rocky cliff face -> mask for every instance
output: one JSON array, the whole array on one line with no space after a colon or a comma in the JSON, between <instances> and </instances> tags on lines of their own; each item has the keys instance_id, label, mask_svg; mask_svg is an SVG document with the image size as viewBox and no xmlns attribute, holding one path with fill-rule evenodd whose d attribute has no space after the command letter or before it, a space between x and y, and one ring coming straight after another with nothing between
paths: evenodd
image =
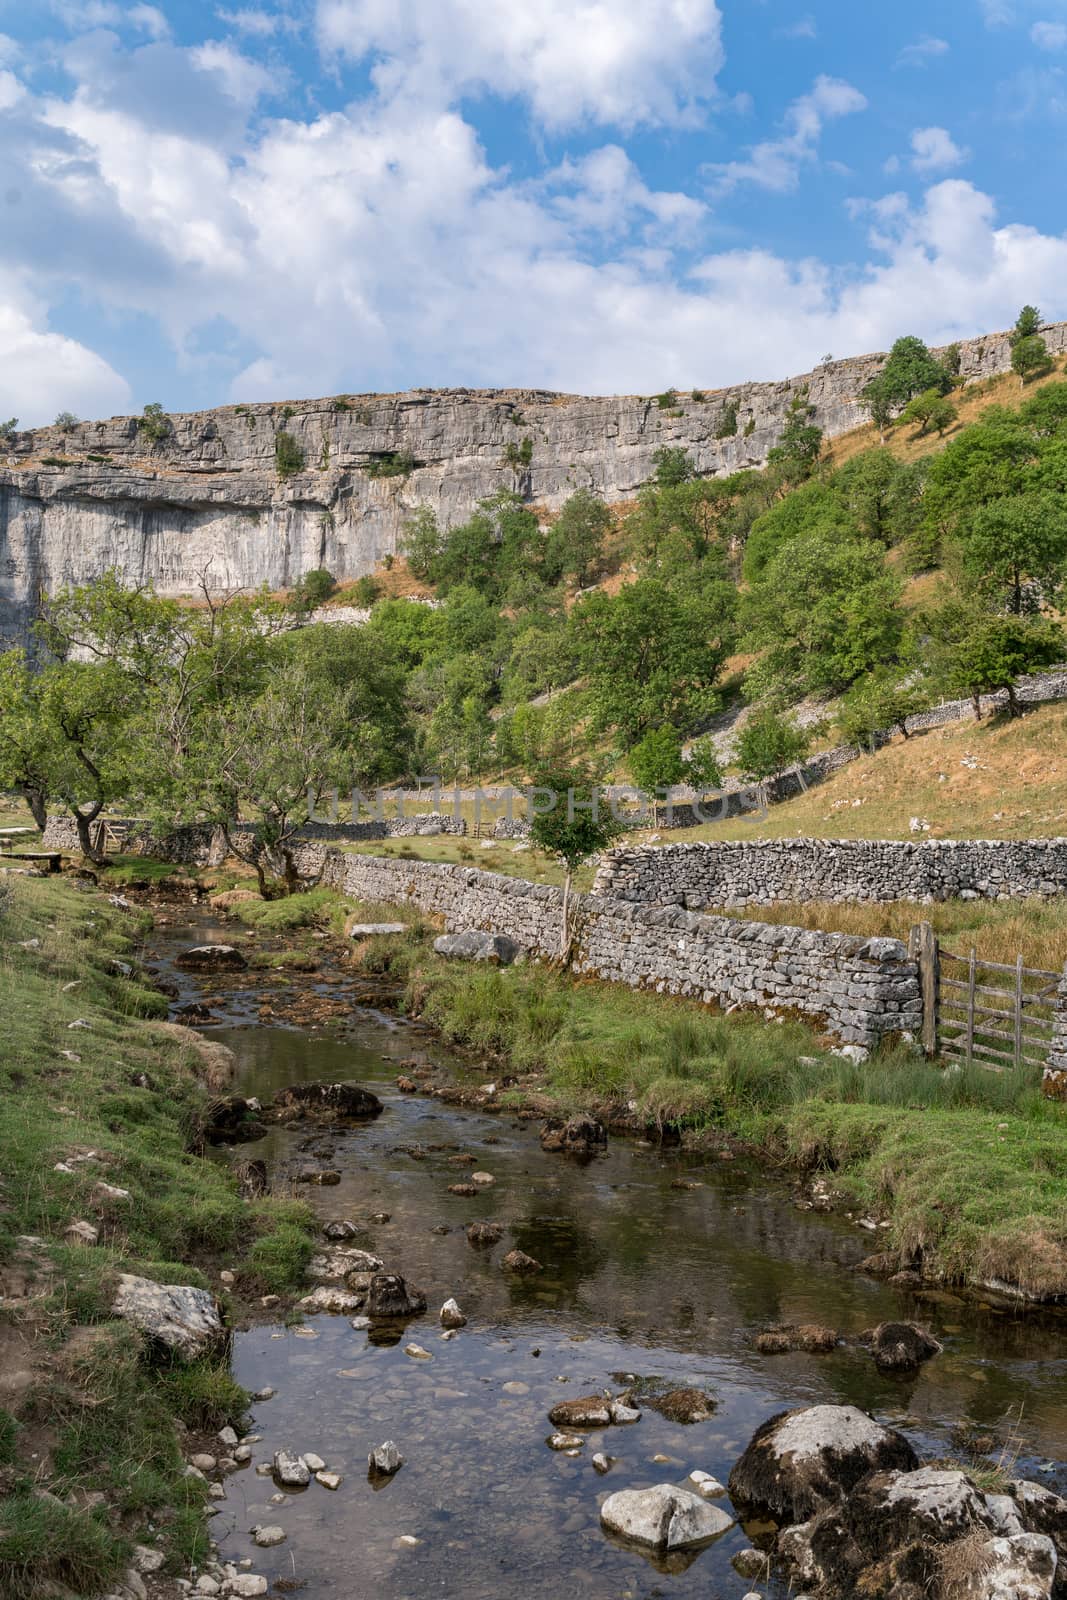
<instances>
[{"instance_id":1,"label":"rocky cliff face","mask_svg":"<svg viewBox=\"0 0 1067 1600\"><path fill-rule=\"evenodd\" d=\"M340 580L358 577L395 549L404 522L418 506L430 506L445 526L464 519L478 499L510 487L542 507L557 508L578 486L591 486L612 502L632 496L654 474L653 452L665 445L689 450L704 474L723 474L764 464L795 392L806 385L817 421L829 436L848 431L867 419L856 397L885 358L873 355L830 363L798 378L680 397L669 411L640 396L589 398L538 391L425 390L278 405L239 406L170 417L167 438L152 445L132 417L19 433L0 449L0 641L22 637L41 594L117 567L131 582L153 582L162 593L179 596L195 592L203 575L213 587L290 587L307 570L325 566ZM1006 334L995 334L963 344L961 372L973 380L1005 371L1011 358ZM275 438L283 428L304 452L305 469L281 481L275 468ZM375 476L375 469L400 452L414 457L414 468L404 476ZM1050 351L1067 349L1067 323L1044 330ZM727 406L737 406L738 430L732 437L716 438ZM509 453L521 456L528 438L531 460L509 465Z\"/></svg>"}]
</instances>

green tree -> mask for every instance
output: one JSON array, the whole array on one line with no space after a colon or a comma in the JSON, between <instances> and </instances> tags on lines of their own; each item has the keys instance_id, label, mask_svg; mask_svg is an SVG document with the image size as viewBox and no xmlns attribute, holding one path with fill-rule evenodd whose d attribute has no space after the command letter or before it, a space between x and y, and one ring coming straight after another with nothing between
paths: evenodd
<instances>
[{"instance_id":1,"label":"green tree","mask_svg":"<svg viewBox=\"0 0 1067 1600\"><path fill-rule=\"evenodd\" d=\"M324 568L310 570L302 576L293 589L291 603L293 609L301 613L309 613L326 602L337 591L337 584L333 574Z\"/></svg>"},{"instance_id":2,"label":"green tree","mask_svg":"<svg viewBox=\"0 0 1067 1600\"><path fill-rule=\"evenodd\" d=\"M306 464L305 453L295 438L284 429L280 429L275 436L275 466L278 477L284 480L303 471Z\"/></svg>"},{"instance_id":3,"label":"green tree","mask_svg":"<svg viewBox=\"0 0 1067 1600\"><path fill-rule=\"evenodd\" d=\"M930 692L923 680L901 680L898 670L880 669L859 680L844 698L838 718L838 725L844 739L851 744L865 745L876 735L897 729L906 740L909 736L907 719L926 709L930 702Z\"/></svg>"},{"instance_id":4,"label":"green tree","mask_svg":"<svg viewBox=\"0 0 1067 1600\"><path fill-rule=\"evenodd\" d=\"M866 537L877 540L889 548L902 543L914 533L922 514L922 490L924 471L921 465L901 462L889 450L877 447L858 453L836 471L830 481L832 492L845 507L854 526Z\"/></svg>"},{"instance_id":5,"label":"green tree","mask_svg":"<svg viewBox=\"0 0 1067 1600\"><path fill-rule=\"evenodd\" d=\"M934 387L912 398L901 413L899 419L900 424L917 423L919 435L924 435L934 428L941 437L948 427L958 420L958 412L955 406Z\"/></svg>"},{"instance_id":6,"label":"green tree","mask_svg":"<svg viewBox=\"0 0 1067 1600\"><path fill-rule=\"evenodd\" d=\"M170 420L160 403L149 403L144 406L142 415L138 422L139 431L153 444L160 443L170 436L171 430Z\"/></svg>"},{"instance_id":7,"label":"green tree","mask_svg":"<svg viewBox=\"0 0 1067 1600\"><path fill-rule=\"evenodd\" d=\"M406 558L412 574L418 579L424 581L431 578L435 564L444 549L446 537L439 528L435 513L429 506L419 506L402 525L400 541L400 551Z\"/></svg>"},{"instance_id":8,"label":"green tree","mask_svg":"<svg viewBox=\"0 0 1067 1600\"><path fill-rule=\"evenodd\" d=\"M661 487L669 487L686 482L695 476L695 465L691 456L683 447L661 446L653 452L653 461L655 469L655 482Z\"/></svg>"},{"instance_id":9,"label":"green tree","mask_svg":"<svg viewBox=\"0 0 1067 1600\"><path fill-rule=\"evenodd\" d=\"M972 696L976 718L981 718L981 695L1006 689L1010 716L1021 714L1015 687L1018 676L1061 661L1067 651L1067 638L1059 624L1044 616L970 615L963 609L964 626L959 626L960 611L953 612L945 629L939 654L945 688L949 692Z\"/></svg>"},{"instance_id":10,"label":"green tree","mask_svg":"<svg viewBox=\"0 0 1067 1600\"><path fill-rule=\"evenodd\" d=\"M12 417L5 420L0 420L0 440L9 440L13 438L17 432L18 422L18 417Z\"/></svg>"},{"instance_id":11,"label":"green tree","mask_svg":"<svg viewBox=\"0 0 1067 1600\"><path fill-rule=\"evenodd\" d=\"M31 688L32 700L38 720L39 750L47 759L45 791L63 804L75 821L82 855L96 863L103 859L92 838L92 827L106 806L126 797L134 786L138 744L134 732L142 702L137 682L112 662L49 662Z\"/></svg>"},{"instance_id":12,"label":"green tree","mask_svg":"<svg viewBox=\"0 0 1067 1600\"><path fill-rule=\"evenodd\" d=\"M736 436L738 429L738 404L735 400L724 404L714 435L715 439L723 439Z\"/></svg>"},{"instance_id":13,"label":"green tree","mask_svg":"<svg viewBox=\"0 0 1067 1600\"><path fill-rule=\"evenodd\" d=\"M886 567L883 551L872 543L854 538L842 540L820 529L803 534L780 549L741 603L746 648L761 652L761 659L749 673L749 683L756 688L772 687L790 692L842 690L873 667L894 659L902 635L899 576Z\"/></svg>"},{"instance_id":14,"label":"green tree","mask_svg":"<svg viewBox=\"0 0 1067 1600\"><path fill-rule=\"evenodd\" d=\"M1013 344L1011 360L1012 369L1019 376L1021 387L1034 378L1044 375L1053 370L1054 363L1042 338L1035 334L1021 339Z\"/></svg>"},{"instance_id":15,"label":"green tree","mask_svg":"<svg viewBox=\"0 0 1067 1600\"><path fill-rule=\"evenodd\" d=\"M952 378L920 338L906 335L895 342L883 368L861 391L861 397L867 405L872 418L883 433L890 420L914 397L932 388L941 396L952 386Z\"/></svg>"},{"instance_id":16,"label":"green tree","mask_svg":"<svg viewBox=\"0 0 1067 1600\"><path fill-rule=\"evenodd\" d=\"M62 410L56 414L53 425L58 427L66 431L73 427L78 425L80 419L72 412L68 410Z\"/></svg>"},{"instance_id":17,"label":"green tree","mask_svg":"<svg viewBox=\"0 0 1067 1600\"><path fill-rule=\"evenodd\" d=\"M189 753L176 774L170 800L182 820L203 820L221 827L230 852L255 870L262 898L271 898L279 886L288 895L308 885L298 860L296 835L333 788L346 786L351 772L344 736L357 713L350 694L323 695L313 676L295 661L276 673L259 693L205 708L197 720ZM241 816L254 822L252 833L236 825Z\"/></svg>"},{"instance_id":18,"label":"green tree","mask_svg":"<svg viewBox=\"0 0 1067 1600\"><path fill-rule=\"evenodd\" d=\"M965 571L988 596L1009 589L1011 609L1017 615L1024 610L1024 585L1028 578L1038 584L1048 605L1057 602L1067 566L1067 508L1061 495L1044 492L1004 497L979 506L960 526L956 539Z\"/></svg>"},{"instance_id":19,"label":"green tree","mask_svg":"<svg viewBox=\"0 0 1067 1600\"><path fill-rule=\"evenodd\" d=\"M583 487L569 497L548 532L544 562L546 575L551 582L563 577L570 579L580 588L587 586L603 569L605 541L613 526L612 514L600 496L593 490Z\"/></svg>"},{"instance_id":20,"label":"green tree","mask_svg":"<svg viewBox=\"0 0 1067 1600\"><path fill-rule=\"evenodd\" d=\"M589 678L596 725L600 728L617 727L628 745L637 741L649 727L668 720L680 726L718 705L713 686L732 643L735 590L726 582L692 597L678 595L659 579L643 578L612 597L599 593L582 600L571 614L580 665Z\"/></svg>"},{"instance_id":21,"label":"green tree","mask_svg":"<svg viewBox=\"0 0 1067 1600\"><path fill-rule=\"evenodd\" d=\"M723 774L718 753L710 735L705 735L693 742L684 763L684 780L700 795L710 790L720 788L723 782Z\"/></svg>"},{"instance_id":22,"label":"green tree","mask_svg":"<svg viewBox=\"0 0 1067 1600\"><path fill-rule=\"evenodd\" d=\"M681 750L681 741L676 729L665 724L647 732L629 752L629 764L633 781L641 790L653 795L661 788L668 788L680 782L685 770Z\"/></svg>"},{"instance_id":23,"label":"green tree","mask_svg":"<svg viewBox=\"0 0 1067 1600\"><path fill-rule=\"evenodd\" d=\"M736 759L743 777L762 786L802 760L808 750L810 739L806 733L769 708L756 711L747 721L737 738Z\"/></svg>"},{"instance_id":24,"label":"green tree","mask_svg":"<svg viewBox=\"0 0 1067 1600\"><path fill-rule=\"evenodd\" d=\"M43 830L47 821L48 806L53 797L57 769L54 732L46 723L41 704L42 677L30 668L24 649L13 649L0 654L0 791L15 790L23 796L38 828Z\"/></svg>"},{"instance_id":25,"label":"green tree","mask_svg":"<svg viewBox=\"0 0 1067 1600\"><path fill-rule=\"evenodd\" d=\"M779 468L788 482L799 482L810 476L821 452L824 431L812 422L816 408L809 402L807 386L794 395L789 405L783 430L776 444L769 452L768 459L770 466Z\"/></svg>"},{"instance_id":26,"label":"green tree","mask_svg":"<svg viewBox=\"0 0 1067 1600\"><path fill-rule=\"evenodd\" d=\"M836 493L830 484L817 480L802 484L776 502L753 522L745 546L742 575L749 584L757 583L772 560L793 541L802 536L820 533L831 539L846 540L855 532L855 520L844 496Z\"/></svg>"},{"instance_id":27,"label":"green tree","mask_svg":"<svg viewBox=\"0 0 1067 1600\"><path fill-rule=\"evenodd\" d=\"M1037 307L1028 304L1023 307L1018 316L1010 336L1010 343L1013 349L1021 342L1038 334L1042 323L1042 316Z\"/></svg>"},{"instance_id":28,"label":"green tree","mask_svg":"<svg viewBox=\"0 0 1067 1600\"><path fill-rule=\"evenodd\" d=\"M535 784L541 795L535 795L530 817L531 837L537 846L561 862L565 869L562 903L561 958L566 963L574 940L570 918L570 899L574 874L593 855L605 849L621 830L621 826L612 813L592 771L587 765L577 764L571 766L540 769L535 776Z\"/></svg>"}]
</instances>

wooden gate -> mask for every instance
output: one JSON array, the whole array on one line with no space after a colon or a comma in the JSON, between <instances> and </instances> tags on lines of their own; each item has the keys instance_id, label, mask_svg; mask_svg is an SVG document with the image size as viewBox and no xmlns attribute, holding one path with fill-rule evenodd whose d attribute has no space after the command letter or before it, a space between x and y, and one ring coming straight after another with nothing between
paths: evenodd
<instances>
[{"instance_id":1,"label":"wooden gate","mask_svg":"<svg viewBox=\"0 0 1067 1600\"><path fill-rule=\"evenodd\" d=\"M923 1048L929 1056L997 1069L1044 1068L1050 1051L1055 1018L1055 999L1064 974L1025 967L1021 953L1013 966L979 959L973 946L966 956L942 947L927 922L912 930L910 950L919 963L923 1002Z\"/></svg>"}]
</instances>

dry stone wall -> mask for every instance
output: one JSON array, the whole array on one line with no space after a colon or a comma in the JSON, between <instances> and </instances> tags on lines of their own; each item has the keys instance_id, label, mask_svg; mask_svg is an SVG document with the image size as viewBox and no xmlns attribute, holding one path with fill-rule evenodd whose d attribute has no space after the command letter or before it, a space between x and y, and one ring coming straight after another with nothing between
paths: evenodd
<instances>
[{"instance_id":1,"label":"dry stone wall","mask_svg":"<svg viewBox=\"0 0 1067 1600\"><path fill-rule=\"evenodd\" d=\"M226 840L221 830L205 824L182 825L161 834L139 820L106 818L107 825L127 851L187 865L218 866L228 855ZM446 813L424 813L403 817L375 819L354 823L309 823L299 829L294 837L298 840L340 844L379 841L387 838L466 834L465 820ZM80 848L75 823L68 814L51 814L41 841L45 849L75 852ZM241 824L231 831L238 836L251 836L255 830L252 824Z\"/></svg>"},{"instance_id":2,"label":"dry stone wall","mask_svg":"<svg viewBox=\"0 0 1067 1600\"><path fill-rule=\"evenodd\" d=\"M1030 896L1051 898L1067 892L1067 839L918 841L801 839L686 843L616 848L605 855L596 877L593 893L632 903L726 908L817 901L847 903L907 900L925 903L953 899L1001 899Z\"/></svg>"},{"instance_id":3,"label":"dry stone wall","mask_svg":"<svg viewBox=\"0 0 1067 1600\"><path fill-rule=\"evenodd\" d=\"M916 1032L922 1014L917 967L902 943L892 939L870 939L696 915L676 908L653 908L589 895L576 898L575 971L637 989L689 997L724 1009L758 1007L779 1014L800 1014L840 1041L870 1048L891 1035ZM307 845L301 866L354 898L414 905L428 914L440 916L449 931L473 928L506 934L531 955L553 955L559 950L563 896L559 889L459 866L348 855Z\"/></svg>"}]
</instances>

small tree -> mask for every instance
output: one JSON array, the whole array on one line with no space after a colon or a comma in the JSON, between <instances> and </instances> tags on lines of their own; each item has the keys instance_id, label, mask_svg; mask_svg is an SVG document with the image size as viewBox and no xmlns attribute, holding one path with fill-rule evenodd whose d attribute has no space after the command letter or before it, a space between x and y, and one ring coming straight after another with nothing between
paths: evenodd
<instances>
[{"instance_id":1,"label":"small tree","mask_svg":"<svg viewBox=\"0 0 1067 1600\"><path fill-rule=\"evenodd\" d=\"M897 729L906 741L909 736L907 719L928 707L929 693L922 682L902 683L892 669L873 673L858 682L844 698L837 725L848 744L865 745L876 736Z\"/></svg>"},{"instance_id":2,"label":"small tree","mask_svg":"<svg viewBox=\"0 0 1067 1600\"><path fill-rule=\"evenodd\" d=\"M571 577L579 588L585 587L603 566L605 538L613 526L612 512L594 490L584 487L577 490L565 503L548 533L545 554L546 577L552 582L560 576Z\"/></svg>"},{"instance_id":3,"label":"small tree","mask_svg":"<svg viewBox=\"0 0 1067 1600\"><path fill-rule=\"evenodd\" d=\"M779 777L786 769L802 760L809 747L809 735L769 708L757 712L747 721L738 738L736 756L743 777L759 783L764 793L767 781Z\"/></svg>"},{"instance_id":4,"label":"small tree","mask_svg":"<svg viewBox=\"0 0 1067 1600\"><path fill-rule=\"evenodd\" d=\"M55 416L54 426L58 427L66 431L73 427L78 425L80 419L72 412L68 410L62 410Z\"/></svg>"},{"instance_id":5,"label":"small tree","mask_svg":"<svg viewBox=\"0 0 1067 1600\"><path fill-rule=\"evenodd\" d=\"M8 440L12 439L17 431L18 417L12 417L8 419L0 422L0 440Z\"/></svg>"},{"instance_id":6,"label":"small tree","mask_svg":"<svg viewBox=\"0 0 1067 1600\"><path fill-rule=\"evenodd\" d=\"M22 794L39 829L46 827L48 806L52 798L55 773L55 749L53 733L46 725L40 701L41 677L29 668L24 651L13 649L0 655L0 790L12 789Z\"/></svg>"},{"instance_id":7,"label":"small tree","mask_svg":"<svg viewBox=\"0 0 1067 1600\"><path fill-rule=\"evenodd\" d=\"M714 435L715 439L723 439L736 436L738 429L738 405L736 401L731 401L724 406Z\"/></svg>"},{"instance_id":8,"label":"small tree","mask_svg":"<svg viewBox=\"0 0 1067 1600\"><path fill-rule=\"evenodd\" d=\"M791 400L782 432L777 442L768 455L769 463L782 469L790 482L798 482L811 475L821 450L824 431L812 422L816 408L809 403L807 387L803 387Z\"/></svg>"},{"instance_id":9,"label":"small tree","mask_svg":"<svg viewBox=\"0 0 1067 1600\"><path fill-rule=\"evenodd\" d=\"M621 832L621 825L611 812L589 768L578 765L572 767L543 769L536 774L536 788L545 792L539 798L547 801L550 794L555 799L544 810L534 807L530 822L532 839L541 849L561 862L565 869L562 906L561 957L566 963L573 940L570 918L570 899L574 874L591 856L604 849Z\"/></svg>"},{"instance_id":10,"label":"small tree","mask_svg":"<svg viewBox=\"0 0 1067 1600\"><path fill-rule=\"evenodd\" d=\"M302 576L294 588L291 601L292 609L305 614L314 610L325 602L336 592L337 586L334 575L325 568L310 570Z\"/></svg>"},{"instance_id":11,"label":"small tree","mask_svg":"<svg viewBox=\"0 0 1067 1600\"><path fill-rule=\"evenodd\" d=\"M684 779L699 795L721 787L723 780L722 768L718 754L710 735L706 735L693 742L684 763Z\"/></svg>"},{"instance_id":12,"label":"small tree","mask_svg":"<svg viewBox=\"0 0 1067 1600\"><path fill-rule=\"evenodd\" d=\"M655 468L655 481L661 487L671 487L688 481L695 476L695 466L690 455L682 446L662 446L653 453L653 461Z\"/></svg>"},{"instance_id":13,"label":"small tree","mask_svg":"<svg viewBox=\"0 0 1067 1600\"><path fill-rule=\"evenodd\" d=\"M294 437L282 428L275 435L275 464L278 477L283 480L303 471L305 466L305 453Z\"/></svg>"},{"instance_id":14,"label":"small tree","mask_svg":"<svg viewBox=\"0 0 1067 1600\"><path fill-rule=\"evenodd\" d=\"M671 387L656 397L658 408L662 410L671 410L677 405L677 392L675 388Z\"/></svg>"},{"instance_id":15,"label":"small tree","mask_svg":"<svg viewBox=\"0 0 1067 1600\"><path fill-rule=\"evenodd\" d=\"M1028 304L1023 307L1018 316L1010 335L1010 341L1012 348L1024 340L1037 335L1042 324L1042 316L1037 307Z\"/></svg>"},{"instance_id":16,"label":"small tree","mask_svg":"<svg viewBox=\"0 0 1067 1600\"><path fill-rule=\"evenodd\" d=\"M680 739L676 730L667 724L648 731L629 753L631 775L638 787L647 793L654 794L658 789L671 787L682 779L684 770Z\"/></svg>"},{"instance_id":17,"label":"small tree","mask_svg":"<svg viewBox=\"0 0 1067 1600\"><path fill-rule=\"evenodd\" d=\"M1009 714L1014 718L1021 713L1014 686L1019 675L1061 661L1067 651L1067 640L1061 627L1049 618L1008 615L981 617L946 652L946 686L948 690L971 695L976 718L981 718L981 695L1007 690Z\"/></svg>"},{"instance_id":18,"label":"small tree","mask_svg":"<svg viewBox=\"0 0 1067 1600\"><path fill-rule=\"evenodd\" d=\"M957 408L935 388L931 388L910 400L898 419L901 424L917 423L920 436L927 434L931 429L935 429L940 437L958 418Z\"/></svg>"},{"instance_id":19,"label":"small tree","mask_svg":"<svg viewBox=\"0 0 1067 1600\"><path fill-rule=\"evenodd\" d=\"M1013 343L1011 361L1012 369L1020 377L1020 386L1024 388L1027 382L1052 370L1054 364L1043 339L1037 333L1022 338Z\"/></svg>"},{"instance_id":20,"label":"small tree","mask_svg":"<svg viewBox=\"0 0 1067 1600\"><path fill-rule=\"evenodd\" d=\"M138 429L150 443L156 444L165 440L171 432L171 423L160 403L150 403L145 405L142 416L138 421Z\"/></svg>"},{"instance_id":21,"label":"small tree","mask_svg":"<svg viewBox=\"0 0 1067 1600\"><path fill-rule=\"evenodd\" d=\"M419 506L403 524L401 529L400 550L405 557L412 573L417 579L426 580L432 578L435 562L442 552L446 539L439 528L435 514L429 506Z\"/></svg>"}]
</instances>

